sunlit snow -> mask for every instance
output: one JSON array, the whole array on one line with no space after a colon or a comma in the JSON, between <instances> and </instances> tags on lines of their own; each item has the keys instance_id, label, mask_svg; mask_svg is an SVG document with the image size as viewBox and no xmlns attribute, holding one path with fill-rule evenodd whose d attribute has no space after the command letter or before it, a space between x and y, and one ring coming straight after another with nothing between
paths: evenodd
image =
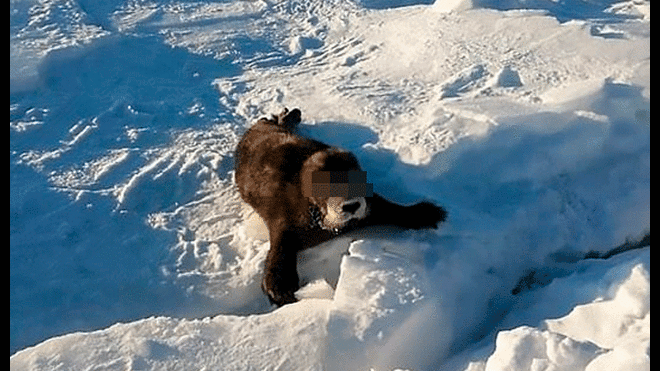
<instances>
[{"instance_id":1,"label":"sunlit snow","mask_svg":"<svg viewBox=\"0 0 660 371\"><path fill-rule=\"evenodd\" d=\"M451 370L462 371L549 370L650 370L650 0L579 0L551 1L440 0L170 1L11 0L10 5L10 370ZM269 238L262 221L239 197L233 181L233 151L243 132L260 116L278 112L284 107L302 109L300 133L355 152L376 192L400 204L427 200L446 207L450 218L436 230L406 231L378 228L354 232L299 254L300 302L276 309L259 289Z\"/></svg>"}]
</instances>

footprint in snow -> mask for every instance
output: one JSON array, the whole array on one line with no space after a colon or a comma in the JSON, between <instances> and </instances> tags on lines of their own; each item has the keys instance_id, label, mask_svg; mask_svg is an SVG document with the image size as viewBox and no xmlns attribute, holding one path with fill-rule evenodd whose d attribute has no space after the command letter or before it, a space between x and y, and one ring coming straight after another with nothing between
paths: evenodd
<instances>
[{"instance_id":1,"label":"footprint in snow","mask_svg":"<svg viewBox=\"0 0 660 371\"><path fill-rule=\"evenodd\" d=\"M483 64L477 64L463 71L456 77L443 84L441 88L441 99L448 98L458 97L464 94L484 86L498 88L517 88L523 86L523 84L518 71L509 65L505 65L494 77L490 78L492 75L488 71Z\"/></svg>"},{"instance_id":2,"label":"footprint in snow","mask_svg":"<svg viewBox=\"0 0 660 371\"><path fill-rule=\"evenodd\" d=\"M467 69L460 72L457 76L443 84L441 88L441 99L448 98L457 97L478 87L483 85L483 80L489 76L489 73L483 64L478 64L472 66Z\"/></svg>"},{"instance_id":3,"label":"footprint in snow","mask_svg":"<svg viewBox=\"0 0 660 371\"><path fill-rule=\"evenodd\" d=\"M497 76L495 83L495 86L499 87L508 88L512 88L521 87L523 84L519 74L515 69L509 65L507 65L502 68Z\"/></svg>"}]
</instances>

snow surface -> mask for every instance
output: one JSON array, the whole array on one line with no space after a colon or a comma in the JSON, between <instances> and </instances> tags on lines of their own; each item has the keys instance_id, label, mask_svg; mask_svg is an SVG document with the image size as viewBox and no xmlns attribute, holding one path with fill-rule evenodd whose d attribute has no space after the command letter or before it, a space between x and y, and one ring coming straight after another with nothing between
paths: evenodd
<instances>
[{"instance_id":1,"label":"snow surface","mask_svg":"<svg viewBox=\"0 0 660 371\"><path fill-rule=\"evenodd\" d=\"M194 370L625 370L650 370L650 1L572 0L459 0L163 1L11 0L10 7L10 369L14 370ZM399 203L430 200L447 207L450 219L436 231L404 231L380 228L354 232L299 255L300 302L277 309L270 306L259 285L268 244L263 222L240 200L233 183L233 150L243 131L259 116L279 111L284 106L302 108L302 133L355 152L376 191Z\"/></svg>"}]
</instances>

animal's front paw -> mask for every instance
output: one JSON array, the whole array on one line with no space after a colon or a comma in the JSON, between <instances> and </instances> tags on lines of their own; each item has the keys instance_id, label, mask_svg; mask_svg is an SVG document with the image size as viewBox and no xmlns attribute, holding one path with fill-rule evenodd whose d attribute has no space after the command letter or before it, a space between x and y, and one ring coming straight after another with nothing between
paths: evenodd
<instances>
[{"instance_id":1,"label":"animal's front paw","mask_svg":"<svg viewBox=\"0 0 660 371\"><path fill-rule=\"evenodd\" d=\"M262 281L262 289L269 299L271 303L275 304L279 307L288 304L293 303L297 301L294 294L299 289L297 273L294 277L287 277L281 274L277 274L273 272L267 272Z\"/></svg>"},{"instance_id":2,"label":"animal's front paw","mask_svg":"<svg viewBox=\"0 0 660 371\"><path fill-rule=\"evenodd\" d=\"M410 207L408 218L410 224L410 228L420 229L425 228L436 228L439 223L445 221L447 216L447 213L445 209L428 202L422 202Z\"/></svg>"}]
</instances>

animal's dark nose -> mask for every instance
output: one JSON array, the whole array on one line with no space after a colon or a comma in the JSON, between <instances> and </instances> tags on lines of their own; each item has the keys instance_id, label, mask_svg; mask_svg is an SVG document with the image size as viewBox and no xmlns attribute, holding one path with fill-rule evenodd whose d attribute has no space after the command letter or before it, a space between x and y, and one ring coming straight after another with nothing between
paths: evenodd
<instances>
[{"instance_id":1,"label":"animal's dark nose","mask_svg":"<svg viewBox=\"0 0 660 371\"><path fill-rule=\"evenodd\" d=\"M354 202L347 203L343 205L342 206L342 211L344 212L351 213L351 214L358 210L359 209L361 205L360 202L356 201Z\"/></svg>"}]
</instances>

